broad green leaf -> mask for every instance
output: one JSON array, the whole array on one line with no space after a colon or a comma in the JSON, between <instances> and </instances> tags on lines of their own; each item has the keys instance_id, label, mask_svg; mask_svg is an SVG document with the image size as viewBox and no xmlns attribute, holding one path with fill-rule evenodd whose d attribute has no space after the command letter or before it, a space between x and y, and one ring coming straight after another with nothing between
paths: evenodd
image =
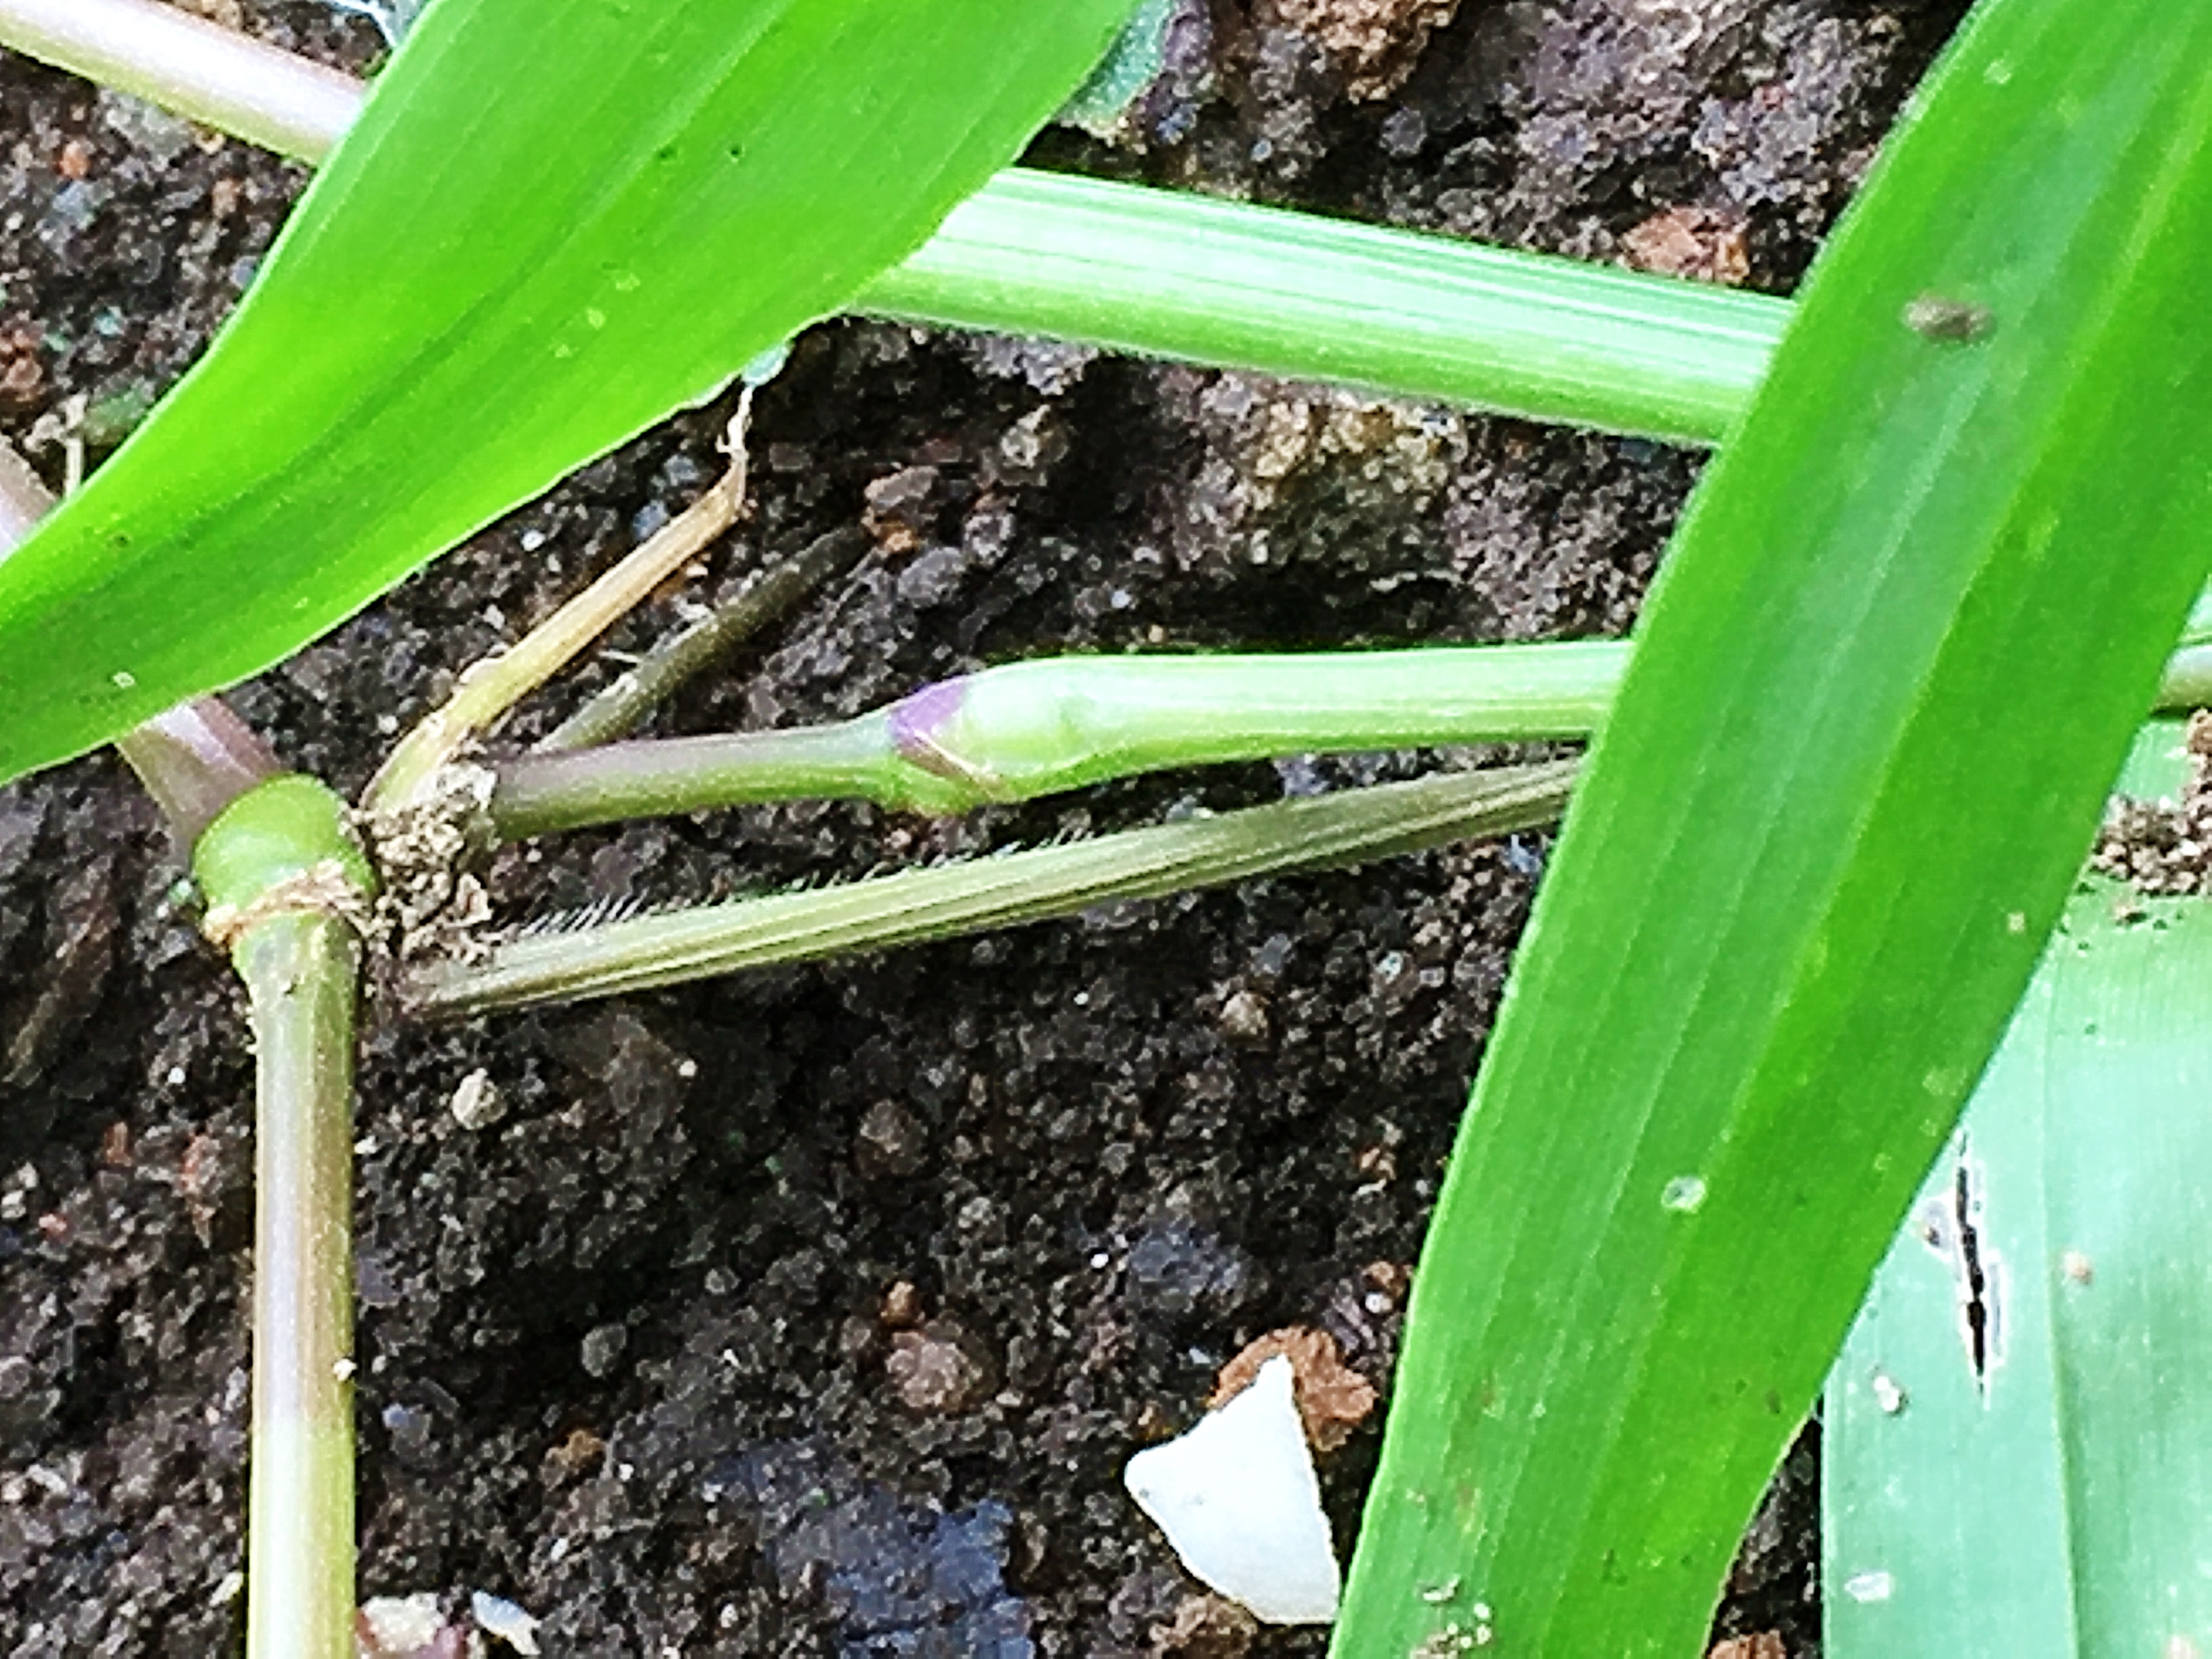
<instances>
[{"instance_id":1,"label":"broad green leaf","mask_svg":"<svg viewBox=\"0 0 2212 1659\"><path fill-rule=\"evenodd\" d=\"M1831 1659L1932 1659L1965 1653L2162 1655L2212 1650L2212 1290L2205 1248L2212 1214L2212 905L2201 899L2133 899L2100 877L2078 891L2005 1041L1881 1269L1826 1390L1823 1457L1825 1620Z\"/></svg>"},{"instance_id":2,"label":"broad green leaf","mask_svg":"<svg viewBox=\"0 0 2212 1659\"><path fill-rule=\"evenodd\" d=\"M2212 9L2134 0L1988 0L1971 18L1818 264L1765 385L1700 485L1650 605L1634 662L1575 802L1474 1095L1422 1260L1389 1427L1334 1650L1359 1657L1461 1650L1546 1655L1695 1653L1736 1538L1840 1344L1874 1269L2025 986L2207 558L2212 493L2212 343L2196 302L2212 220Z\"/></svg>"},{"instance_id":3,"label":"broad green leaf","mask_svg":"<svg viewBox=\"0 0 2212 1659\"><path fill-rule=\"evenodd\" d=\"M683 404L708 396L752 356L847 301L868 278L915 249L951 207L1009 160L1102 55L1129 1L684 0L441 0L424 15L285 229L265 273L208 356L106 469L0 568L0 779L82 750L181 698L264 669L487 521Z\"/></svg>"}]
</instances>

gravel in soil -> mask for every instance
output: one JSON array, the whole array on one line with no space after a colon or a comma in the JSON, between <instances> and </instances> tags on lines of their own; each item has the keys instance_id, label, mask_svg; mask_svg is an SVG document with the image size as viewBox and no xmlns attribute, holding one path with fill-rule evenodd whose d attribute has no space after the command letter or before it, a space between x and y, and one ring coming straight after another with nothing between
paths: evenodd
<instances>
[{"instance_id":1,"label":"gravel in soil","mask_svg":"<svg viewBox=\"0 0 2212 1659\"><path fill-rule=\"evenodd\" d=\"M1205 1606L1121 1492L1121 1461L1194 1415L1222 1363L1264 1331L1309 1326L1386 1389L1405 1277L1546 848L1533 837L1135 907L997 937L447 1030L380 1030L368 1042L359 1115L363 1594L492 1592L540 1616L546 1651L597 1655L1319 1653L1317 1633L1253 1631ZM854 574L737 672L669 711L672 731L853 713L947 672L1051 650L1563 637L1626 629L1697 466L1666 448L1058 348L845 322L812 331L759 402L754 517L714 559L708 592L836 526L866 523L875 545ZM117 763L94 757L0 791L0 1638L15 1656L223 1652L239 1621L251 1074L238 996L179 915L161 827ZM1161 80L1111 142L1055 131L1035 159L1787 290L1960 7L1808 0L1221 0L1176 11ZM303 179L299 170L13 58L0 75L0 422L58 481L73 446L95 465L191 359L241 290ZM295 763L356 790L391 733L714 476L720 407L681 416L586 470L235 697ZM853 807L781 808L578 836L506 855L493 884L509 918L817 881L1407 773L1405 757L1305 761L1146 781L938 825ZM1783 1632L1791 1654L1814 1651L1808 1444L1788 1465L1716 1633ZM369 24L307 3L203 2L286 44L358 69L381 50ZM1348 1545L1380 1413L1325 1461L1327 1495ZM612 643L637 650L674 618L662 603Z\"/></svg>"}]
</instances>

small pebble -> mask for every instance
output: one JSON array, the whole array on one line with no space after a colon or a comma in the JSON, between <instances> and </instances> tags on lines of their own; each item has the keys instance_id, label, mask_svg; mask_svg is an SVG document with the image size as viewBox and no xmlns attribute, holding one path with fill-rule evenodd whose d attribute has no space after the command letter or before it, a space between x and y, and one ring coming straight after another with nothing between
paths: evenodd
<instances>
[{"instance_id":1,"label":"small pebble","mask_svg":"<svg viewBox=\"0 0 2212 1659\"><path fill-rule=\"evenodd\" d=\"M491 1127L503 1119L507 1112L507 1101L485 1069L478 1068L465 1077L455 1089L449 1103L452 1115L462 1127L475 1133Z\"/></svg>"},{"instance_id":2,"label":"small pebble","mask_svg":"<svg viewBox=\"0 0 2212 1659\"><path fill-rule=\"evenodd\" d=\"M989 1359L980 1342L953 1321L933 1321L918 1330L902 1330L894 1335L885 1369L902 1403L915 1412L934 1415L955 1415L970 1409L991 1395L995 1384Z\"/></svg>"},{"instance_id":3,"label":"small pebble","mask_svg":"<svg viewBox=\"0 0 2212 1659\"><path fill-rule=\"evenodd\" d=\"M920 1291L911 1281L901 1279L890 1285L884 1292L879 1313L880 1322L888 1328L903 1328L918 1325L922 1322L923 1308Z\"/></svg>"},{"instance_id":4,"label":"small pebble","mask_svg":"<svg viewBox=\"0 0 2212 1659\"><path fill-rule=\"evenodd\" d=\"M532 1656L541 1652L535 1634L539 1621L515 1603L478 1591L471 1593L471 1611L478 1626L487 1633L501 1641L519 1653Z\"/></svg>"},{"instance_id":5,"label":"small pebble","mask_svg":"<svg viewBox=\"0 0 2212 1659\"><path fill-rule=\"evenodd\" d=\"M1250 991L1243 989L1225 1000L1218 1017L1221 1030L1234 1043L1249 1046L1264 1043L1269 1036L1270 1028L1265 1000Z\"/></svg>"},{"instance_id":6,"label":"small pebble","mask_svg":"<svg viewBox=\"0 0 2212 1659\"><path fill-rule=\"evenodd\" d=\"M582 1339L580 1358L586 1373L597 1379L604 1379L612 1374L627 1345L628 1329L617 1322L595 1327Z\"/></svg>"},{"instance_id":7,"label":"small pebble","mask_svg":"<svg viewBox=\"0 0 2212 1659\"><path fill-rule=\"evenodd\" d=\"M356 1617L360 1653L367 1659L417 1659L418 1656L452 1650L447 1639L449 1629L437 1595L423 1592L404 1596L374 1597L361 1605Z\"/></svg>"},{"instance_id":8,"label":"small pebble","mask_svg":"<svg viewBox=\"0 0 2212 1659\"><path fill-rule=\"evenodd\" d=\"M927 1158L927 1130L915 1116L894 1101L878 1100L865 1112L855 1133L855 1162L865 1174L904 1176L919 1172Z\"/></svg>"}]
</instances>

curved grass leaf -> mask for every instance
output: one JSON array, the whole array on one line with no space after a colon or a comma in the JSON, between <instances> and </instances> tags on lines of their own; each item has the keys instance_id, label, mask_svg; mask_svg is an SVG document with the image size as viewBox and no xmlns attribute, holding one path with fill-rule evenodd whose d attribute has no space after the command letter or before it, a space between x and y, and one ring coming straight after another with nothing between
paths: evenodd
<instances>
[{"instance_id":1,"label":"curved grass leaf","mask_svg":"<svg viewBox=\"0 0 2212 1659\"><path fill-rule=\"evenodd\" d=\"M425 14L288 226L267 270L212 351L117 457L0 569L0 779L87 749L185 696L256 672L347 615L441 550L679 405L712 393L734 366L830 310L921 242L944 213L1012 157L1103 53L1129 0L945 0L924 7L891 0L447 0Z\"/></svg>"},{"instance_id":2,"label":"curved grass leaf","mask_svg":"<svg viewBox=\"0 0 2212 1659\"><path fill-rule=\"evenodd\" d=\"M2136 900L2100 877L2078 891L1996 1060L1886 1261L1827 1387L1823 1457L1825 1624L1832 1659L1911 1659L1968 1653L2177 1654L2212 1650L2212 1285L2204 1270L2212 1117L2203 1108L2212 1071L2212 904L2200 898Z\"/></svg>"},{"instance_id":3,"label":"curved grass leaf","mask_svg":"<svg viewBox=\"0 0 2212 1659\"><path fill-rule=\"evenodd\" d=\"M1352 1656L1492 1650L1517 1655L1694 1653L1740 1529L1837 1351L1873 1270L2022 991L2206 561L2212 337L2197 315L2202 252L2212 240L2212 11L2130 0L1987 0L1969 21L1817 266L1768 378L1687 512L1620 698L1573 806L1455 1153L1420 1267L1388 1433L1334 1650Z\"/></svg>"}]
</instances>

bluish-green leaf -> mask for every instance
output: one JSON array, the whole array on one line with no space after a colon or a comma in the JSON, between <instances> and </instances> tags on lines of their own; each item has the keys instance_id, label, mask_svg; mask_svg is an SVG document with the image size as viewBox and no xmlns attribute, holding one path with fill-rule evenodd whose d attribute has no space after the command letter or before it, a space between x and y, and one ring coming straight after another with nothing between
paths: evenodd
<instances>
[{"instance_id":1,"label":"bluish-green leaf","mask_svg":"<svg viewBox=\"0 0 2212 1659\"><path fill-rule=\"evenodd\" d=\"M338 620L444 548L682 404L708 395L750 356L827 312L921 242L946 210L1011 158L1100 57L1129 1L896 0L440 0L411 33L284 232L268 269L214 350L118 456L0 570L0 779L86 749L184 696L258 672Z\"/></svg>"},{"instance_id":2,"label":"bluish-green leaf","mask_svg":"<svg viewBox=\"0 0 2212 1659\"><path fill-rule=\"evenodd\" d=\"M2176 1655L2212 1650L2212 904L2201 898L2136 898L2100 877L2077 892L1996 1057L1882 1267L1826 1389L1823 1460L1825 1626L1830 1659L1948 1659L1958 1654Z\"/></svg>"},{"instance_id":3,"label":"bluish-green leaf","mask_svg":"<svg viewBox=\"0 0 2212 1659\"><path fill-rule=\"evenodd\" d=\"M1479 1080L1420 1265L1386 1441L1336 1641L1348 1657L1464 1650L1550 1656L1695 1653L1739 1532L1838 1349L1870 1275L2028 979L2095 825L2101 800L2212 550L2212 341L2197 300L2212 228L2212 9L2136 0L1984 0L1824 253L1767 380L1699 488L1650 604L1634 661L1576 801Z\"/></svg>"}]
</instances>

